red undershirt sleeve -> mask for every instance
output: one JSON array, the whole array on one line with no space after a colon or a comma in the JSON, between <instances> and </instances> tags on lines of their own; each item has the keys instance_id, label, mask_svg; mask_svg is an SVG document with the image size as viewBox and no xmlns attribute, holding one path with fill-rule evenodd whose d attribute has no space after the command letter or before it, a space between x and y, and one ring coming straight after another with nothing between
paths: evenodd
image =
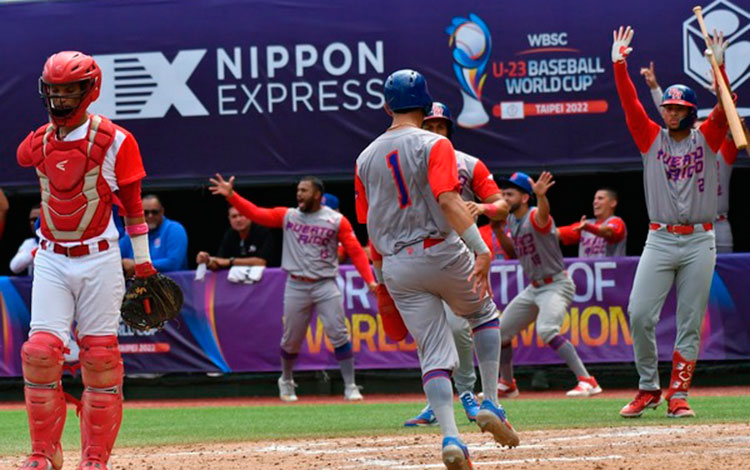
<instances>
[{"instance_id":1,"label":"red undershirt sleeve","mask_svg":"<svg viewBox=\"0 0 750 470\"><path fill-rule=\"evenodd\" d=\"M577 223L572 225L558 227L558 235L561 242L565 245L572 245L580 243L580 231L573 230L574 226L578 225Z\"/></svg>"},{"instance_id":2,"label":"red undershirt sleeve","mask_svg":"<svg viewBox=\"0 0 750 470\"><path fill-rule=\"evenodd\" d=\"M552 227L553 223L553 219L551 215L549 216L547 224L544 226L539 226L536 221L535 216L537 208L533 208L529 216L531 224L536 231L545 234L549 233Z\"/></svg>"},{"instance_id":3,"label":"red undershirt sleeve","mask_svg":"<svg viewBox=\"0 0 750 470\"><path fill-rule=\"evenodd\" d=\"M653 143L661 130L660 126L648 118L647 114L641 103L638 99L635 88L627 70L627 65L625 61L620 61L613 65L616 85L622 106L625 112L626 122L632 136L638 148L641 153L646 153Z\"/></svg>"},{"instance_id":4,"label":"red undershirt sleeve","mask_svg":"<svg viewBox=\"0 0 750 470\"><path fill-rule=\"evenodd\" d=\"M450 141L445 138L441 138L432 146L428 161L428 180L434 196L437 199L442 192L454 191L458 191L460 188L455 152Z\"/></svg>"},{"instance_id":5,"label":"red undershirt sleeve","mask_svg":"<svg viewBox=\"0 0 750 470\"><path fill-rule=\"evenodd\" d=\"M501 192L497 184L494 180L490 172L484 163L480 159L475 166L472 178L472 191L483 201L492 196Z\"/></svg>"},{"instance_id":6,"label":"red undershirt sleeve","mask_svg":"<svg viewBox=\"0 0 750 470\"><path fill-rule=\"evenodd\" d=\"M338 239L342 244L349 255L355 267L367 284L375 282L368 258L364 250L357 240L350 223L346 217L342 216L339 227L338 235Z\"/></svg>"},{"instance_id":7,"label":"red undershirt sleeve","mask_svg":"<svg viewBox=\"0 0 750 470\"><path fill-rule=\"evenodd\" d=\"M358 168L355 167L355 203L356 215L358 223L363 224L367 224L367 217L369 208L365 189L364 185L359 176Z\"/></svg>"},{"instance_id":8,"label":"red undershirt sleeve","mask_svg":"<svg viewBox=\"0 0 750 470\"><path fill-rule=\"evenodd\" d=\"M244 198L234 191L231 197L227 197L227 201L241 213L253 222L271 228L279 228L283 226L283 221L288 208L284 207L264 208L259 207Z\"/></svg>"}]
</instances>

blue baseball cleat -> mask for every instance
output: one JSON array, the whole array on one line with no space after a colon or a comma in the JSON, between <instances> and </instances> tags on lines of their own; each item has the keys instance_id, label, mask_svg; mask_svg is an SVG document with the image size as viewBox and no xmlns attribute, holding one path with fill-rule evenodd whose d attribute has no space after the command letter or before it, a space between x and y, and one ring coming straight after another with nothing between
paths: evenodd
<instances>
[{"instance_id":1,"label":"blue baseball cleat","mask_svg":"<svg viewBox=\"0 0 750 470\"><path fill-rule=\"evenodd\" d=\"M504 446L515 447L519 445L520 439L507 419L505 411L501 405L495 406L490 400L484 400L477 415L476 421L482 432L491 432L495 441Z\"/></svg>"},{"instance_id":2,"label":"blue baseball cleat","mask_svg":"<svg viewBox=\"0 0 750 470\"><path fill-rule=\"evenodd\" d=\"M475 396L472 392L467 391L459 395L459 398L465 411L467 417L470 422L475 422L477 414L480 409Z\"/></svg>"},{"instance_id":3,"label":"blue baseball cleat","mask_svg":"<svg viewBox=\"0 0 750 470\"><path fill-rule=\"evenodd\" d=\"M404 422L404 427L411 427L432 426L437 424L437 419L434 413L428 404L418 415Z\"/></svg>"},{"instance_id":4,"label":"blue baseball cleat","mask_svg":"<svg viewBox=\"0 0 750 470\"><path fill-rule=\"evenodd\" d=\"M444 437L442 445L442 458L443 462L446 466L447 470L472 470L473 468L469 455L467 446L457 437Z\"/></svg>"}]
</instances>

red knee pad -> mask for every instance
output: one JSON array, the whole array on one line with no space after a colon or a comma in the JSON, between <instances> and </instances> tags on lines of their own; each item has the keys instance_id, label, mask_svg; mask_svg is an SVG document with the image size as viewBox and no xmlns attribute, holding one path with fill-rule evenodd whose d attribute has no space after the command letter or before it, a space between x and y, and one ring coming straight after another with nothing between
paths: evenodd
<instances>
[{"instance_id":1,"label":"red knee pad","mask_svg":"<svg viewBox=\"0 0 750 470\"><path fill-rule=\"evenodd\" d=\"M21 351L23 374L24 378L29 382L36 384L46 384L55 383L59 381L62 375L64 356L64 344L58 337L53 334L46 332L36 332L22 346Z\"/></svg>"},{"instance_id":2,"label":"red knee pad","mask_svg":"<svg viewBox=\"0 0 750 470\"><path fill-rule=\"evenodd\" d=\"M82 378L84 386L99 389L106 389L121 385L124 371L122 359L118 347L117 336L86 336L79 341L80 347L79 360L81 364Z\"/></svg>"}]
</instances>

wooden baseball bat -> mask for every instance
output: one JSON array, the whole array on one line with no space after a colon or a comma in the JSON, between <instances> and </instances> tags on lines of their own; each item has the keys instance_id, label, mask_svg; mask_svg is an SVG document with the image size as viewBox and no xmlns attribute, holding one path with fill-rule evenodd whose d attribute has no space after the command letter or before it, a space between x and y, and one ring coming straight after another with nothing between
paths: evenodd
<instances>
[{"instance_id":1,"label":"wooden baseball bat","mask_svg":"<svg viewBox=\"0 0 750 470\"><path fill-rule=\"evenodd\" d=\"M748 145L747 139L743 130L738 113L735 106L727 83L726 83L713 54L708 57L711 64L718 87L719 96L727 118L732 136L735 144L738 149L745 149ZM693 9L706 43L706 47L710 49L709 35L702 15L702 8L696 5Z\"/></svg>"}]
</instances>

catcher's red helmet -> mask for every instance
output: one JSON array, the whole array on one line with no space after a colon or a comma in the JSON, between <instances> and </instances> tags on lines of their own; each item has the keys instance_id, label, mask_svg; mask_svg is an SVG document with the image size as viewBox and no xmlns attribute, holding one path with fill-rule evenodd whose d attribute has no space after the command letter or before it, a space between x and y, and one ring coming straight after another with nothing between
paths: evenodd
<instances>
[{"instance_id":1,"label":"catcher's red helmet","mask_svg":"<svg viewBox=\"0 0 750 470\"><path fill-rule=\"evenodd\" d=\"M92 57L77 51L62 51L50 56L45 63L42 74L39 80L39 91L52 121L57 125L68 125L76 123L84 114L89 105L99 97L101 86L102 74L101 70ZM78 105L71 108L55 108L51 101L50 86L70 84L82 81L84 86L79 94L64 96L71 98L80 97Z\"/></svg>"}]
</instances>

